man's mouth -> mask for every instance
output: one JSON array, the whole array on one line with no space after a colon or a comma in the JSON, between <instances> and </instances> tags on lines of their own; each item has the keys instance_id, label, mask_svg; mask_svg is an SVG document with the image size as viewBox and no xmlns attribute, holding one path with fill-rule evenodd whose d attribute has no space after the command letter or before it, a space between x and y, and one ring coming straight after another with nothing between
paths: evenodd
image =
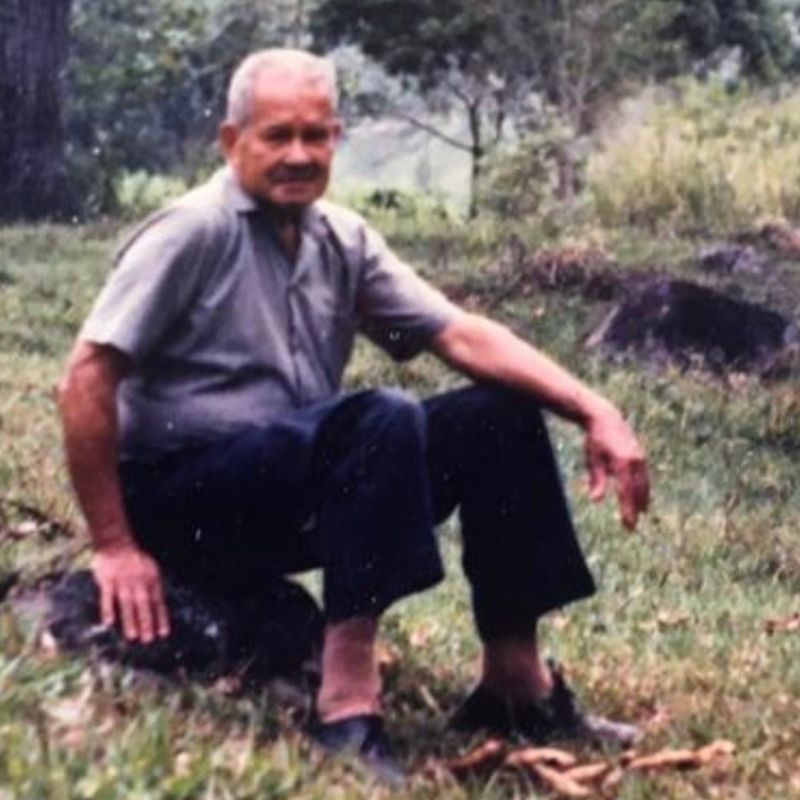
<instances>
[{"instance_id":1,"label":"man's mouth","mask_svg":"<svg viewBox=\"0 0 800 800\"><path fill-rule=\"evenodd\" d=\"M273 174L273 180L278 184L305 184L313 181L319 177L319 170L308 170L300 172L282 172Z\"/></svg>"}]
</instances>

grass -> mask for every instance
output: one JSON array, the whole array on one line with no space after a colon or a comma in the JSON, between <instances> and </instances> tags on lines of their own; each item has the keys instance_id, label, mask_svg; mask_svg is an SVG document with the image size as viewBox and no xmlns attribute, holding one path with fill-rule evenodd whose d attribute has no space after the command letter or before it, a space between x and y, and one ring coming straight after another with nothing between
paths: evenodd
<instances>
[{"instance_id":1,"label":"grass","mask_svg":"<svg viewBox=\"0 0 800 800\"><path fill-rule=\"evenodd\" d=\"M732 231L759 217L796 219L799 208L800 165L797 134L799 123L796 89L776 95L775 91L732 93L721 83L684 81L648 100L639 96L634 107L620 115L619 124L609 125L603 133L600 151L591 158L587 176L596 216L605 224L636 223L665 231L701 229L720 231Z\"/></svg>"},{"instance_id":2,"label":"grass","mask_svg":"<svg viewBox=\"0 0 800 800\"><path fill-rule=\"evenodd\" d=\"M603 363L581 349L582 335L606 310L567 293L511 298L495 312L623 405L648 447L654 486L654 509L636 534L622 532L612 505L591 506L584 500L580 440L575 431L556 420L551 424L575 515L601 590L596 597L554 616L545 630L546 644L569 668L572 681L598 711L626 716L650 725L646 748L695 746L720 737L734 740L739 751L727 768L626 779L614 796L627 800L708 798L781 800L800 796L800 640L797 633L767 633L764 622L800 611L800 486L796 478L800 441L800 388L796 381L768 387L740 375L726 385L699 374L649 373L628 365ZM380 798L388 795L346 764L320 762L294 730L284 709L268 698L231 698L210 687L162 685L125 671L52 654L0 604L0 800L111 800ZM0 492L3 530L0 573L16 570L30 580L60 563L82 561L80 522L64 474L52 393L61 363L105 271L112 239L109 229L39 227L0 230ZM442 545L450 570L444 584L393 609L386 618L386 699L391 727L404 761L416 774L402 797L452 800L531 797L544 792L524 779L504 774L460 784L428 764L466 749L468 742L443 732L443 719L473 682L478 649L472 632L466 587L459 573L457 524L452 520L442 530ZM424 394L452 385L457 379L428 359L397 368L367 345L360 345L348 376L349 384L399 383ZM604 245L625 265L651 259L684 261L693 243L611 234ZM448 283L461 276L480 283L482 272L466 256L445 275ZM34 507L73 534L31 524L24 507Z\"/></svg>"}]
</instances>

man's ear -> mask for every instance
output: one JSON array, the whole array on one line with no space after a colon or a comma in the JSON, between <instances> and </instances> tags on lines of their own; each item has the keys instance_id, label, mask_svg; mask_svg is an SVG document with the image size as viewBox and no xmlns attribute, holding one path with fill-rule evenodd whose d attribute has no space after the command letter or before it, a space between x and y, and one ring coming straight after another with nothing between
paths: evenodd
<instances>
[{"instance_id":1,"label":"man's ear","mask_svg":"<svg viewBox=\"0 0 800 800\"><path fill-rule=\"evenodd\" d=\"M237 126L229 122L223 122L219 128L219 143L223 154L227 160L230 160L239 135L239 130Z\"/></svg>"}]
</instances>

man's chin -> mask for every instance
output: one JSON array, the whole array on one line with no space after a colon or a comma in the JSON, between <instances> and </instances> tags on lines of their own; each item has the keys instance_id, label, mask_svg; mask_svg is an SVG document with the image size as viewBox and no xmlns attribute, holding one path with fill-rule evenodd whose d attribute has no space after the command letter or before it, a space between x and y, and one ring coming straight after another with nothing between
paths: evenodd
<instances>
[{"instance_id":1,"label":"man's chin","mask_svg":"<svg viewBox=\"0 0 800 800\"><path fill-rule=\"evenodd\" d=\"M321 197L324 191L317 187L303 186L281 186L271 192L267 202L277 207L295 208L309 205Z\"/></svg>"}]
</instances>

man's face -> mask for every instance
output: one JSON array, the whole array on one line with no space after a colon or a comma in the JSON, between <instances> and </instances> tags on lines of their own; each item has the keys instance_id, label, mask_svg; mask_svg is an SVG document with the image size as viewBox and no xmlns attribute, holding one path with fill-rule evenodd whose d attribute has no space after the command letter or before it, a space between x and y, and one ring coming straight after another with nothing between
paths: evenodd
<instances>
[{"instance_id":1,"label":"man's face","mask_svg":"<svg viewBox=\"0 0 800 800\"><path fill-rule=\"evenodd\" d=\"M254 197L278 207L289 209L303 207L313 202L323 194L329 182L331 164L340 128L330 98L321 86L305 77L292 74L266 73L257 79L249 117L241 127L224 122L220 130L220 140L227 160L244 190Z\"/></svg>"}]
</instances>

